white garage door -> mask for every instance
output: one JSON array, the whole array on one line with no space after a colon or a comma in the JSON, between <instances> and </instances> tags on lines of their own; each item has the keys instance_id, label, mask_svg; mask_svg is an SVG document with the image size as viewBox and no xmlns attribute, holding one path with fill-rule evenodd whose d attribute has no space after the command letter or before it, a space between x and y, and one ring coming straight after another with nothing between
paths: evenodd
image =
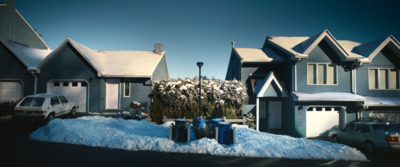
<instances>
[{"instance_id":1,"label":"white garage door","mask_svg":"<svg viewBox=\"0 0 400 167\"><path fill-rule=\"evenodd\" d=\"M4 102L13 101L15 102L21 99L22 97L22 86L20 82L14 81L0 81L0 102Z\"/></svg>"},{"instance_id":2,"label":"white garage door","mask_svg":"<svg viewBox=\"0 0 400 167\"><path fill-rule=\"evenodd\" d=\"M306 137L317 137L324 133L327 133L327 131L334 127L339 125L339 114L340 108L338 107L309 107L307 108L306 117Z\"/></svg>"},{"instance_id":3,"label":"white garage door","mask_svg":"<svg viewBox=\"0 0 400 167\"><path fill-rule=\"evenodd\" d=\"M50 81L47 85L47 92L61 95L65 96L68 100L69 101L79 106L79 107L76 112L86 112L87 98L87 83L84 81Z\"/></svg>"}]
</instances>

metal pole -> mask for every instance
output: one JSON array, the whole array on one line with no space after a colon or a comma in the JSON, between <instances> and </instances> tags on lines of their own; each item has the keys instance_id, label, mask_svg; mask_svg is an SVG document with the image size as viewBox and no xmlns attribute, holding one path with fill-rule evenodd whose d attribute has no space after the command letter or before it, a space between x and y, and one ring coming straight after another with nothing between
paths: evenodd
<instances>
[{"instance_id":1,"label":"metal pole","mask_svg":"<svg viewBox=\"0 0 400 167\"><path fill-rule=\"evenodd\" d=\"M202 113L201 108L201 102L202 104L201 99L201 94L202 96L201 91L201 67L202 67L204 63L202 62L197 62L197 66L199 67L199 117L201 117L201 111Z\"/></svg>"},{"instance_id":2,"label":"metal pole","mask_svg":"<svg viewBox=\"0 0 400 167\"><path fill-rule=\"evenodd\" d=\"M201 90L201 67L199 67L199 118L201 115L201 111L202 113L201 106L202 101L201 98L202 95Z\"/></svg>"}]
</instances>

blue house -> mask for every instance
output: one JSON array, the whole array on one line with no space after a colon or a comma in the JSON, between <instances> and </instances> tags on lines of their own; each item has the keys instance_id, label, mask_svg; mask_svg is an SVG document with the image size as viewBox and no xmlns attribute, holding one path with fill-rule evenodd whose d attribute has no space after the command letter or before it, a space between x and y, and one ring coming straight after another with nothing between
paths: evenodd
<instances>
[{"instance_id":1,"label":"blue house","mask_svg":"<svg viewBox=\"0 0 400 167\"><path fill-rule=\"evenodd\" d=\"M130 103L134 101L138 101L148 108L151 102L152 84L155 81L165 79L169 77L166 55L162 44L156 43L154 51L100 51L91 49L71 39L67 39L45 58L37 67L39 74L37 85L38 93L53 93L62 94L72 101L79 105L78 112L98 112L106 110L129 110Z\"/></svg>"},{"instance_id":2,"label":"blue house","mask_svg":"<svg viewBox=\"0 0 400 167\"><path fill-rule=\"evenodd\" d=\"M37 70L36 65L40 63L51 51L47 45L42 39L41 37L22 16L15 7L15 0L7 0L3 3L0 3L0 71L1 69L0 78L0 102L17 101L27 95L34 94L36 91Z\"/></svg>"},{"instance_id":3,"label":"blue house","mask_svg":"<svg viewBox=\"0 0 400 167\"><path fill-rule=\"evenodd\" d=\"M264 131L270 131L277 130L284 131L294 136L313 137L324 135L327 131L335 126L343 127L348 122L368 116L371 112L375 113L392 111L397 111L400 106L399 74L398 69L400 54L400 43L392 36L385 39L363 44L352 41L342 40L336 40L330 31L326 30L311 37L268 36L262 48L238 48L233 46L226 76L227 80L237 79L246 83L248 87L249 103L245 108L256 114L257 122L257 130Z\"/></svg>"}]
</instances>

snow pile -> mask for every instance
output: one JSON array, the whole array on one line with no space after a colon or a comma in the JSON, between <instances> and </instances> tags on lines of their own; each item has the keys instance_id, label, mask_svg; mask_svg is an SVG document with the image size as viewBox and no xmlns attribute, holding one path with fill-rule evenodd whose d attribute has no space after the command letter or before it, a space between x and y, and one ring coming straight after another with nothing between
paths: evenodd
<instances>
[{"instance_id":1,"label":"snow pile","mask_svg":"<svg viewBox=\"0 0 400 167\"><path fill-rule=\"evenodd\" d=\"M130 150L148 150L165 152L184 153L196 153L217 155L234 156L265 157L294 158L292 159L330 159L353 160L367 160L365 156L356 149L343 145L322 141L305 139L279 135L274 135L260 132L240 126L236 126L237 138L237 143L233 145L221 145L217 143L215 139L203 138L199 140L192 139L189 143L175 143L168 139L169 135L168 123L166 126L159 126L151 124L145 121L127 120L95 116L93 117L82 117L75 119L56 119L44 126L33 132L30 137L35 140L76 144L91 146L123 149Z\"/></svg>"}]
</instances>

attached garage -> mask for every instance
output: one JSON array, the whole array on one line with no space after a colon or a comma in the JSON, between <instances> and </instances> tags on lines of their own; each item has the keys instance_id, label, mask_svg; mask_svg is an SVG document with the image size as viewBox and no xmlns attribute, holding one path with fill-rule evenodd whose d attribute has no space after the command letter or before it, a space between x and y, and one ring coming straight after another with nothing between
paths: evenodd
<instances>
[{"instance_id":1,"label":"attached garage","mask_svg":"<svg viewBox=\"0 0 400 167\"><path fill-rule=\"evenodd\" d=\"M22 93L23 88L22 84L18 81L0 81L0 102L6 102L13 101L15 102L19 100L23 97Z\"/></svg>"},{"instance_id":2,"label":"attached garage","mask_svg":"<svg viewBox=\"0 0 400 167\"><path fill-rule=\"evenodd\" d=\"M325 133L332 128L339 125L339 119L340 107L315 107L311 106L307 108L306 113L306 137L317 137L324 133Z\"/></svg>"},{"instance_id":3,"label":"attached garage","mask_svg":"<svg viewBox=\"0 0 400 167\"><path fill-rule=\"evenodd\" d=\"M87 82L83 80L66 81L62 81L56 80L58 81L49 81L47 85L47 92L50 93L62 95L66 97L69 101L70 102L74 103L80 107L77 110L77 112L87 112L87 106L88 92L87 87L88 89L88 84Z\"/></svg>"}]
</instances>

